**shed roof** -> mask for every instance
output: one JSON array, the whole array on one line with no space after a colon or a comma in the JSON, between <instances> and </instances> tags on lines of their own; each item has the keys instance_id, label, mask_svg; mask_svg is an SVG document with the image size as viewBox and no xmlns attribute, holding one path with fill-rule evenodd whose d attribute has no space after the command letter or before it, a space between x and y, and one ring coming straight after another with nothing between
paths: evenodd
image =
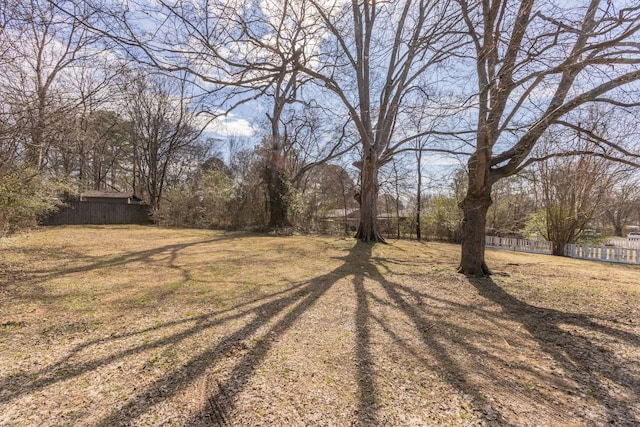
<instances>
[{"instance_id":1,"label":"shed roof","mask_svg":"<svg viewBox=\"0 0 640 427\"><path fill-rule=\"evenodd\" d=\"M133 192L120 192L98 191L87 191L83 193L82 192L81 197L102 198L130 198L135 196Z\"/></svg>"}]
</instances>

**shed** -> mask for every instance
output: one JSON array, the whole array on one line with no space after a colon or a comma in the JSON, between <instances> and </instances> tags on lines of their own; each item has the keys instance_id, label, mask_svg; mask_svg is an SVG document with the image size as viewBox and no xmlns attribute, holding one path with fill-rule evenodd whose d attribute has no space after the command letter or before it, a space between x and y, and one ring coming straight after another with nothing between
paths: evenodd
<instances>
[{"instance_id":1,"label":"shed","mask_svg":"<svg viewBox=\"0 0 640 427\"><path fill-rule=\"evenodd\" d=\"M149 224L151 220L149 208L143 201L132 192L119 192L89 191L79 195L77 200L68 201L57 211L40 220L41 225L97 224Z\"/></svg>"},{"instance_id":2,"label":"shed","mask_svg":"<svg viewBox=\"0 0 640 427\"><path fill-rule=\"evenodd\" d=\"M79 195L79 201L84 202L99 202L104 203L127 204L139 204L143 201L132 192L119 192L97 191L87 191Z\"/></svg>"}]
</instances>

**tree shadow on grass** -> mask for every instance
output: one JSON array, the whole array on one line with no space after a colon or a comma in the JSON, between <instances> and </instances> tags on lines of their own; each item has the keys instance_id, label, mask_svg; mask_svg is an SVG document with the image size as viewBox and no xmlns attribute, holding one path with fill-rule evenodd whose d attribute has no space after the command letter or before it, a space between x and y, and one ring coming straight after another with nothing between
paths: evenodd
<instances>
[{"instance_id":1,"label":"tree shadow on grass","mask_svg":"<svg viewBox=\"0 0 640 427\"><path fill-rule=\"evenodd\" d=\"M522 325L545 353L553 358L580 388L579 392L585 393L601 402L606 410L608 424L619 425L640 424L638 405L640 405L640 380L638 363L622 357L589 336L600 334L613 341L624 342L640 349L640 336L595 322L585 314L567 312L533 306L518 299L504 290L490 278L469 278L470 283L478 290L479 294L501 307L505 316ZM607 382L626 391L634 401L615 393Z\"/></svg>"},{"instance_id":2,"label":"tree shadow on grass","mask_svg":"<svg viewBox=\"0 0 640 427\"><path fill-rule=\"evenodd\" d=\"M226 336L222 340L193 357L181 367L152 383L122 406L114 410L99 421L96 425L107 426L133 420L150 411L160 401L178 394L200 377L213 369L229 353L239 348L244 354L234 365L227 379L216 384L215 391L207 397L207 404L201 412L195 415L187 424L226 425L234 421L230 418L237 397L247 385L249 381L274 346L305 312L315 304L336 282L350 275L354 275L354 282L362 281L362 274L354 274L362 263L367 263L371 253L371 245L357 243L342 260L342 264L332 271L293 288L251 308L251 313L255 316L248 323ZM372 375L367 368L371 363L367 350L368 331L360 329L358 333L357 352L363 367L359 373L360 406L358 414L369 422L375 420L375 415L372 411L375 391L372 384ZM359 316L367 316L367 307L359 307Z\"/></svg>"},{"instance_id":3,"label":"tree shadow on grass","mask_svg":"<svg viewBox=\"0 0 640 427\"><path fill-rule=\"evenodd\" d=\"M488 303L464 303L436 297L427 286L419 290L387 279L382 271L391 272L386 259L375 258L371 261L381 269L373 277L383 289L391 304L402 311L410 320L429 354L437 360L437 367L451 385L472 398L473 404L483 412L482 416L492 424L507 425L514 421L501 411L500 405L492 396L494 390L484 388L482 384L518 396L524 402L534 402L547 411L546 417L560 424L567 422L566 406L551 410L545 397L523 389L512 375L503 375L498 366L519 375L537 378L552 388L561 389L569 384L564 378L557 381L548 375L541 374L535 366L518 361L519 347L501 349L495 346L496 333L508 322L522 325L540 349L561 368L567 378L577 384L581 390L569 390L568 394L583 393L598 400L604 409L608 422L614 425L632 425L639 422L637 406L640 402L640 380L637 375L640 370L637 361L623 359L600 341L590 338L590 334L601 334L607 340L623 342L640 349L640 337L632 333L597 323L585 315L535 307L517 299L502 289L489 278L468 278L469 282ZM383 330L410 353L418 363L429 364L424 355L415 351L395 333L394 326L383 319L375 318ZM472 329L474 320L491 327L485 331ZM453 320L461 313L467 313L468 321ZM616 384L618 391L612 391L607 382ZM378 296L376 304L390 304ZM444 309L437 315L434 309L438 306ZM575 327L581 330L568 331L566 327ZM617 394L619 390L624 390L626 397ZM448 311L453 315L451 319L444 316ZM497 313L491 306L501 308Z\"/></svg>"},{"instance_id":4,"label":"tree shadow on grass","mask_svg":"<svg viewBox=\"0 0 640 427\"><path fill-rule=\"evenodd\" d=\"M356 394L353 423L365 426L386 424L379 408L382 384L377 383L376 331L381 331L408 354L414 362L436 372L463 395L469 395L492 424L509 424L490 399L490 393L475 381L480 374L489 383L504 386L499 369L484 369L481 360L494 361L502 366L503 351L475 341L491 339L491 331L472 330L469 322L461 323L447 317L447 313L460 312L499 328L506 321L522 325L542 350L557 362L580 387L604 400L610 421L619 424L634 420L634 403L611 393L604 381L612 382L638 398L639 383L628 363L583 332L567 333L566 325L605 335L640 347L640 338L636 335L593 322L587 316L534 307L513 297L489 279L470 279L467 291L476 288L482 300L493 309L440 296L426 285L419 288L399 283L405 276L391 271L390 266L399 267L391 260L372 257L372 245L358 243L339 259L340 265L328 273L222 310L163 323L147 328L82 342L55 363L36 371L0 378L0 404L9 403L20 397L148 351L169 346L176 348L187 340L200 339L206 331L221 331L222 335L204 343L197 352L147 385L141 386L118 407L113 407L94 424L99 426L128 425L152 414L162 402L176 397L204 378L218 377L213 372L223 366L225 374L208 385L204 408L189 420L186 425L234 425L234 409L239 397L278 344L305 314L340 280L348 278L355 297L353 318L344 320L355 322L354 347ZM98 261L84 267L87 271L106 265L120 266L129 262L149 263L151 258L161 255L172 266L179 251L205 242L171 245ZM381 306L401 313L409 322L413 336L421 343L419 347L402 335L402 327L380 314ZM90 354L94 348L107 346L117 343L118 350L102 356L93 356L79 362L77 356ZM607 360L606 365L599 365L589 356L595 352L599 355L597 360ZM531 366L516 366L520 370L536 375ZM159 335L151 339L142 339L150 332ZM29 387L12 387L14 380ZM77 267L66 270L66 274L79 271Z\"/></svg>"},{"instance_id":5,"label":"tree shadow on grass","mask_svg":"<svg viewBox=\"0 0 640 427\"><path fill-rule=\"evenodd\" d=\"M68 380L99 368L124 359L129 356L141 353L148 350L160 348L192 337L201 332L250 315L261 308L252 306L279 296L289 294L306 284L300 283L283 290L239 304L233 307L211 313L163 323L155 326L135 331L130 331L84 342L75 346L59 361L36 371L27 372L22 377L15 375L0 378L0 403L6 403L25 394L34 392L59 382ZM190 324L196 324L187 329L156 340L146 342L126 348L104 357L94 358L88 362L78 363L73 361L74 357L95 347L122 340L131 339L143 341L142 337L151 332L161 332L166 329L183 326ZM30 382L29 386L11 391L11 385L15 382ZM59 376L59 372L64 372L64 377Z\"/></svg>"},{"instance_id":6,"label":"tree shadow on grass","mask_svg":"<svg viewBox=\"0 0 640 427\"><path fill-rule=\"evenodd\" d=\"M360 425L371 426L379 424L376 409L378 394L375 382L375 375L373 367L375 361L371 349L371 330L369 324L373 314L369 303L370 299L365 284L365 277L369 277L375 274L375 269L370 263L371 253L370 245L365 244L369 248L365 257L359 258L362 274L354 276L353 282L356 298L356 311L355 315L356 337L355 358L357 366L356 378L358 385L358 401L357 418Z\"/></svg>"},{"instance_id":7,"label":"tree shadow on grass","mask_svg":"<svg viewBox=\"0 0 640 427\"><path fill-rule=\"evenodd\" d=\"M396 332L397 327L382 317L372 316L372 318L392 340L397 345L403 348L419 364L436 372L463 396L471 396L474 404L485 412L485 416L494 423L504 422L502 416L492 408L485 392L468 380L468 374L479 368L465 365L457 357L461 347L463 351L479 358L487 356L471 343L465 343L466 331L462 331L460 326L435 311L433 305L445 306L447 310L469 310L469 307L438 298L430 294L428 289L421 293L409 286L387 279L381 270L391 273L388 260L376 257L372 258L371 279L378 283L384 292L384 296L368 295L377 305L387 305L404 314L413 327L415 336L421 341L426 351L424 354L410 344ZM457 329L461 335L451 333L452 329Z\"/></svg>"},{"instance_id":8,"label":"tree shadow on grass","mask_svg":"<svg viewBox=\"0 0 640 427\"><path fill-rule=\"evenodd\" d=\"M55 257L62 262L70 260L81 261L81 265L60 267L60 265L55 265L49 268L34 269L23 273L20 279L22 285L33 285L76 273L85 273L101 269L122 267L136 262L149 263L152 258L163 255L169 258L168 266L172 267L180 251L200 245L204 245L238 238L238 236L219 236L215 238L191 242L160 246L142 251L128 252L120 256L110 257L101 256L97 257L91 257L82 253L71 253L64 251L53 253L47 250L44 251L38 248L29 250L30 257L48 259Z\"/></svg>"},{"instance_id":9,"label":"tree shadow on grass","mask_svg":"<svg viewBox=\"0 0 640 427\"><path fill-rule=\"evenodd\" d=\"M154 408L164 401L177 396L233 356L234 364L225 380L217 382L204 410L194 416L187 424L224 425L233 422L230 418L238 396L284 334L293 327L303 314L310 308L337 282L352 275L357 297L356 336L357 379L359 404L356 413L361 425L377 425L375 410L376 394L371 366L373 362L369 349L370 333L367 323L370 313L363 285L365 276L368 272L372 245L358 243L339 259L342 263L331 272L304 282L293 284L285 289L238 304L230 308L198 316L167 322L148 328L82 342L56 362L37 370L0 377L0 404L7 404L24 395L34 393L45 388L119 362L147 351L170 346L176 347L189 339L198 339L202 333L212 330L229 330L214 343L202 345L200 351L147 385L137 388L134 395L99 419L94 425L105 426L128 424L153 413ZM88 265L66 269L46 275L46 280L72 273L135 262L148 263L150 258L160 254L168 255L172 264L178 251L207 241L184 244L170 245L94 262ZM95 349L108 347L118 342L117 350L101 356L87 356ZM150 332L161 336L149 340L145 335ZM86 355L84 360L78 361L80 355ZM172 331L173 327L180 327L179 331Z\"/></svg>"},{"instance_id":10,"label":"tree shadow on grass","mask_svg":"<svg viewBox=\"0 0 640 427\"><path fill-rule=\"evenodd\" d=\"M47 304L78 294L73 291L69 294L61 293L52 294L45 284L50 281L76 274L77 275L99 271L105 271L117 276L120 268L129 269L131 265L137 265L138 271L153 270L155 266L168 268L180 274L182 283L195 280L188 268L182 267L176 263L177 258L183 251L190 250L199 246L205 248L209 245L231 241L248 237L266 237L262 235L246 235L239 233L227 233L207 239L181 243L167 244L143 250L126 252L116 256L91 256L84 253L79 253L65 249L58 252L53 252L49 249L32 248L20 251L29 253L28 259L43 259L57 261L46 267L32 268L27 271L17 270L15 265L10 266L4 271L0 271L0 292L24 301L30 301ZM163 290L155 287L152 291L154 300L159 301L168 298L175 293L175 288L168 287ZM72 265L65 265L70 260L74 261Z\"/></svg>"}]
</instances>

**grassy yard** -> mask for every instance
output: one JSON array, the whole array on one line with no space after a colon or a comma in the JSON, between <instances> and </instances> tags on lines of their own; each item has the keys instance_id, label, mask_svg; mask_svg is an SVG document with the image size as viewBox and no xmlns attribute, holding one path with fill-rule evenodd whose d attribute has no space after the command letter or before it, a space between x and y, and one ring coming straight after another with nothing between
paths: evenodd
<instances>
[{"instance_id":1,"label":"grassy yard","mask_svg":"<svg viewBox=\"0 0 640 427\"><path fill-rule=\"evenodd\" d=\"M430 426L443 425L640 425L640 268L502 251L488 251L488 261L495 274L487 279L470 279L456 273L459 246L401 241L386 245L369 245L332 237L285 237L198 230L174 230L134 226L52 228L0 240L0 426L232 425Z\"/></svg>"}]
</instances>

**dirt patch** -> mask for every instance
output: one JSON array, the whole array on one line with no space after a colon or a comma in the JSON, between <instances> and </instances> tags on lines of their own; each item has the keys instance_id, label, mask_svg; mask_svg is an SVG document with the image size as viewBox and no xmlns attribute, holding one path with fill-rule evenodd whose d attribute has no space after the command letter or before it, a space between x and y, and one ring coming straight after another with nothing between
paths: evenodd
<instances>
[{"instance_id":1,"label":"dirt patch","mask_svg":"<svg viewBox=\"0 0 640 427\"><path fill-rule=\"evenodd\" d=\"M241 426L264 425L636 425L640 422L640 268L571 260L546 256L490 251L487 258L496 274L490 279L469 279L455 272L459 246L432 243L398 242L388 245L366 245L347 239L295 236L287 237L145 227L60 227L0 241L0 425L197 425Z\"/></svg>"}]
</instances>

